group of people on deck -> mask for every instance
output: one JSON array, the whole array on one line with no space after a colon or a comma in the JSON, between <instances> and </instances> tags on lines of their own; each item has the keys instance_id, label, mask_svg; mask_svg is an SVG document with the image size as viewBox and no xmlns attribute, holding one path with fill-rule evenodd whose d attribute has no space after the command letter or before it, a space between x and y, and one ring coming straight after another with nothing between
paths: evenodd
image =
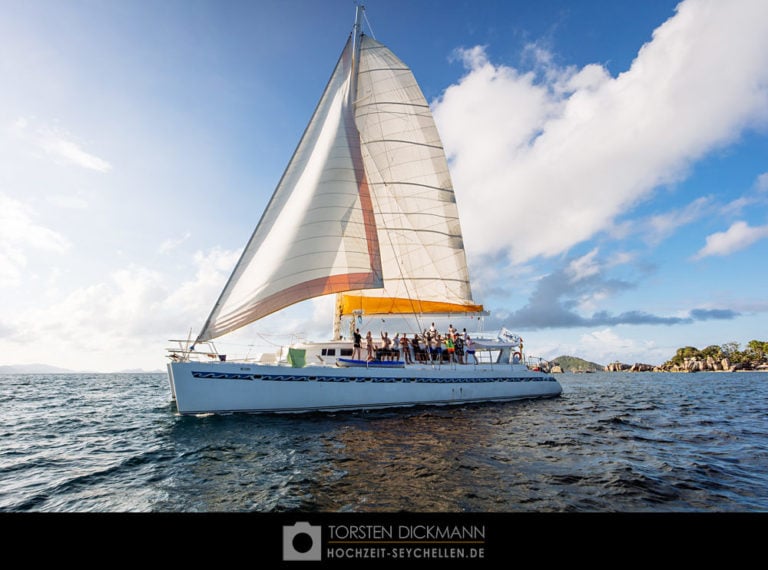
<instances>
[{"instance_id":1,"label":"group of people on deck","mask_svg":"<svg viewBox=\"0 0 768 570\"><path fill-rule=\"evenodd\" d=\"M353 359L362 360L362 349L365 348L367 361L377 360L384 361L396 361L403 360L406 364L419 363L448 363L469 364L469 356L477 364L474 342L465 329L460 333L450 324L447 334L438 333L434 323L420 335L415 332L411 339L404 333L397 333L394 338L389 337L388 332L380 332L381 340L377 347L370 330L363 339L359 329L355 329L353 336Z\"/></svg>"}]
</instances>

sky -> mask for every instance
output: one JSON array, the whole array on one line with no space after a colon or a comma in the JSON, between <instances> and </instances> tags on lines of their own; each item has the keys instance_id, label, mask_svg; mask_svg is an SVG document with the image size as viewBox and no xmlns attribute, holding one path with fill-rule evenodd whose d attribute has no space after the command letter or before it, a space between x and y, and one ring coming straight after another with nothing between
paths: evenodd
<instances>
[{"instance_id":1,"label":"sky","mask_svg":"<svg viewBox=\"0 0 768 570\"><path fill-rule=\"evenodd\" d=\"M488 332L505 326L524 337L527 356L575 355L595 362L664 363L681 347L768 340L768 3L764 0L537 0L371 0L366 3L367 31L409 64L431 106L446 150L460 213L474 298L490 312L481 325ZM104 372L165 369L168 339L184 339L199 332L283 172L325 86L355 20L353 0L152 1L148 0L0 0L0 366L39 363L70 369ZM332 299L322 298L297 305L232 335L232 350L253 355L302 336L324 341L331 337Z\"/></svg>"}]
</instances>

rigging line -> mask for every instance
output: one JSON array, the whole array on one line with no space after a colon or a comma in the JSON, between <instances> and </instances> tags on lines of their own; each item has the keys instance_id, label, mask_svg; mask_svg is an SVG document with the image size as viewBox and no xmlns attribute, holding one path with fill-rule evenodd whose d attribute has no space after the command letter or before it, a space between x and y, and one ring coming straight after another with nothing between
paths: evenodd
<instances>
[{"instance_id":1,"label":"rigging line","mask_svg":"<svg viewBox=\"0 0 768 570\"><path fill-rule=\"evenodd\" d=\"M364 9L363 14L363 18L369 30L371 36L375 41L376 37L372 29L372 27L367 17L366 11Z\"/></svg>"},{"instance_id":2,"label":"rigging line","mask_svg":"<svg viewBox=\"0 0 768 570\"><path fill-rule=\"evenodd\" d=\"M260 338L265 342L273 346L281 347L284 345L282 344L275 343L269 340L261 333L256 332L256 336ZM283 335L269 335L272 336L288 336L293 337L298 335L300 333L287 333Z\"/></svg>"},{"instance_id":3,"label":"rigging line","mask_svg":"<svg viewBox=\"0 0 768 570\"><path fill-rule=\"evenodd\" d=\"M404 270L401 258L402 251L398 248L397 250L392 241L392 237L390 227L385 226L387 238L389 242L389 245L394 254L400 272L401 282L405 288L407 297L410 303L416 323L420 330L422 330L422 324L419 315L416 310L415 304L408 286L408 279L405 278ZM391 193L389 190L390 185L385 182L383 183L384 188ZM378 203L378 197L374 197L377 203L377 208L380 214L381 213L381 209ZM395 215L393 213L389 215Z\"/></svg>"}]
</instances>

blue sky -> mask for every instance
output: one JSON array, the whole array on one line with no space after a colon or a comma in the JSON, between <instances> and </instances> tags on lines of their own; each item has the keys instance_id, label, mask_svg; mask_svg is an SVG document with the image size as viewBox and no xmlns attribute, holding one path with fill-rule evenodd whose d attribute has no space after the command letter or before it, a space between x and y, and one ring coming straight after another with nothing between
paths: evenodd
<instances>
[{"instance_id":1,"label":"blue sky","mask_svg":"<svg viewBox=\"0 0 768 570\"><path fill-rule=\"evenodd\" d=\"M410 65L433 109L449 159L465 237L475 299L491 311L485 330L506 326L525 337L527 354L549 358L568 353L603 363L612 361L662 363L679 347L767 340L768 146L768 4L764 0L604 1L369 1L366 6L372 33ZM292 153L340 53L355 17L352 0L239 1L0 1L0 365L43 363L79 370L162 369L167 340L198 333ZM233 340L259 353L300 333L319 340L330 336L332 308L326 298L269 317Z\"/></svg>"}]
</instances>

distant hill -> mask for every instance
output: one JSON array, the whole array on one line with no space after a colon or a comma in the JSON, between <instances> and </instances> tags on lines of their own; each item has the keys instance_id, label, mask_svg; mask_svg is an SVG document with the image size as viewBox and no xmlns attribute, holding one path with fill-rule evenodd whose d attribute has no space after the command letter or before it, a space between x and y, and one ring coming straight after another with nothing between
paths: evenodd
<instances>
[{"instance_id":1,"label":"distant hill","mask_svg":"<svg viewBox=\"0 0 768 570\"><path fill-rule=\"evenodd\" d=\"M604 371L604 366L603 365L585 360L577 357L563 355L549 360L551 364L558 363L564 372L595 371Z\"/></svg>"}]
</instances>

